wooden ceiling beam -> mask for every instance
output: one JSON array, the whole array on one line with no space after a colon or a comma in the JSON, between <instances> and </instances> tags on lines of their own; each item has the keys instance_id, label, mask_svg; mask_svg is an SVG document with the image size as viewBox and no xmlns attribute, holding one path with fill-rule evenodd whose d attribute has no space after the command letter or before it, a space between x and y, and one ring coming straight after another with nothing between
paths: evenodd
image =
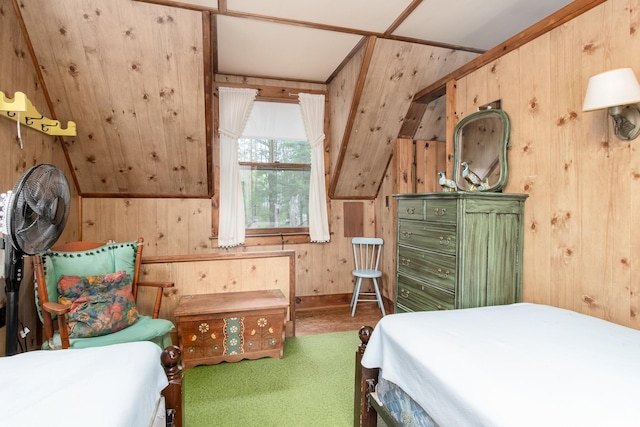
<instances>
[{"instance_id":1,"label":"wooden ceiling beam","mask_svg":"<svg viewBox=\"0 0 640 427\"><path fill-rule=\"evenodd\" d=\"M298 26L315 29L358 35L365 37L369 37L374 36L381 39L388 39L449 49L467 51L477 53L481 53L485 50L445 43L400 36L395 36L391 34L410 14L423 0L413 0L411 4L404 10L385 32L368 31L354 28L330 25L311 22L243 12L228 11L226 0L218 0L218 8L209 8L202 6L187 4L179 1L167 0L133 0L133 1L156 4L193 10L206 11L219 15L256 20L275 23Z\"/></svg>"},{"instance_id":2,"label":"wooden ceiling beam","mask_svg":"<svg viewBox=\"0 0 640 427\"><path fill-rule=\"evenodd\" d=\"M387 29L384 33L384 36L391 36L394 31L408 18L411 14L422 2L422 0L413 0L398 17Z\"/></svg>"},{"instance_id":3,"label":"wooden ceiling beam","mask_svg":"<svg viewBox=\"0 0 640 427\"><path fill-rule=\"evenodd\" d=\"M212 142L213 138L213 101L212 97L213 85L213 77L217 66L216 57L217 43L214 43L214 39L216 20L209 11L203 11L202 16L203 44L204 88L205 133L206 137L207 183L207 191L210 198L213 194L213 146Z\"/></svg>"},{"instance_id":4,"label":"wooden ceiling beam","mask_svg":"<svg viewBox=\"0 0 640 427\"><path fill-rule=\"evenodd\" d=\"M356 117L369 68L372 60L377 37L370 37L367 41L364 56L358 76L352 100L348 118L342 140L335 168L335 174L332 178L328 191L331 199L335 199L335 192L336 188L345 158L347 148Z\"/></svg>"}]
</instances>

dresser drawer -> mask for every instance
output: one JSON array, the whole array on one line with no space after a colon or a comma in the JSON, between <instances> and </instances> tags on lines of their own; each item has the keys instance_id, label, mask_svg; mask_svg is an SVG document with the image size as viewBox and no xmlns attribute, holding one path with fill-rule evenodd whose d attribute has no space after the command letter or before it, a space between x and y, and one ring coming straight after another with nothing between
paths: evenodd
<instances>
[{"instance_id":1,"label":"dresser drawer","mask_svg":"<svg viewBox=\"0 0 640 427\"><path fill-rule=\"evenodd\" d=\"M396 303L409 309L414 311L437 310L442 310L453 309L455 304L455 298L453 292L448 292L428 284L420 282L405 276L399 275L396 299Z\"/></svg>"},{"instance_id":2,"label":"dresser drawer","mask_svg":"<svg viewBox=\"0 0 640 427\"><path fill-rule=\"evenodd\" d=\"M455 255L456 251L456 229L455 225L442 225L431 223L403 220L399 220L398 225L398 237L399 243L411 245Z\"/></svg>"},{"instance_id":3,"label":"dresser drawer","mask_svg":"<svg viewBox=\"0 0 640 427\"><path fill-rule=\"evenodd\" d=\"M453 292L455 288L455 275L456 261L454 256L438 253L418 250L403 246L398 246L398 259L397 263L398 273L407 273L412 276L419 277L444 289Z\"/></svg>"},{"instance_id":4,"label":"dresser drawer","mask_svg":"<svg viewBox=\"0 0 640 427\"><path fill-rule=\"evenodd\" d=\"M425 211L424 210L425 201L418 199L402 199L398 201L398 218L409 219L424 220Z\"/></svg>"},{"instance_id":5,"label":"dresser drawer","mask_svg":"<svg viewBox=\"0 0 640 427\"><path fill-rule=\"evenodd\" d=\"M426 220L440 222L455 223L457 216L457 200L434 200L430 199L426 201L425 216Z\"/></svg>"}]
</instances>

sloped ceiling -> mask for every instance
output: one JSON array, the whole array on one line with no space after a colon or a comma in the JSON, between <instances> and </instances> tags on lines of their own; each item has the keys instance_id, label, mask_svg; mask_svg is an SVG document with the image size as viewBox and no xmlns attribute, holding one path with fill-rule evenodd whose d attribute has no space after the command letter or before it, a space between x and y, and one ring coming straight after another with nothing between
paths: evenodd
<instances>
[{"instance_id":1,"label":"sloped ceiling","mask_svg":"<svg viewBox=\"0 0 640 427\"><path fill-rule=\"evenodd\" d=\"M445 2L438 0L289 0L267 1L242 0L183 0L180 4L213 11L218 17L217 40L218 54L217 69L219 73L323 82L327 82L349 52L353 50L363 36L374 36L475 52L481 52L495 46L570 3L572 0L460 0ZM177 3L164 0L143 0L165 4Z\"/></svg>"},{"instance_id":2,"label":"sloped ceiling","mask_svg":"<svg viewBox=\"0 0 640 427\"><path fill-rule=\"evenodd\" d=\"M82 194L155 194L193 196L206 196L208 192L207 148L205 124L202 14L195 11L120 0L107 1L59 0L34 0L22 3L20 9L56 114L59 118L77 122L78 136L63 138Z\"/></svg>"},{"instance_id":3,"label":"sloped ceiling","mask_svg":"<svg viewBox=\"0 0 640 427\"><path fill-rule=\"evenodd\" d=\"M416 91L452 69L570 2L566 0L509 0L440 2L435 0L321 0L268 2L247 0L28 0L0 0L4 10L14 9L24 24L26 38L34 53L54 118L78 123L78 136L61 138L82 196L128 195L142 197L210 197L213 191L211 142L213 137L211 79L218 74L330 84L367 40L377 40L369 58L370 73L359 75L362 91L354 94L353 104L332 121L348 123L335 138L341 142L336 162L342 170L365 153L377 153L375 162L361 168L358 184L334 181L333 190L338 197L375 197L380 166L388 162L392 141ZM398 72L388 67L401 58L411 58L398 66L415 78L394 79ZM453 54L458 58L442 69L439 60ZM368 111L356 117L354 111ZM402 96L396 99L391 88Z\"/></svg>"}]
</instances>

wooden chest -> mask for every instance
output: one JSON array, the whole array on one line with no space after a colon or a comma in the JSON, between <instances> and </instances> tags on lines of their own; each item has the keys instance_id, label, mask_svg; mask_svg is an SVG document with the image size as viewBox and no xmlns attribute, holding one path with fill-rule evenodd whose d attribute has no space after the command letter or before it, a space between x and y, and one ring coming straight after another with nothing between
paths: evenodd
<instances>
[{"instance_id":1,"label":"wooden chest","mask_svg":"<svg viewBox=\"0 0 640 427\"><path fill-rule=\"evenodd\" d=\"M177 322L179 343L183 354L183 365L185 369L204 364L216 364L224 361L233 362L245 359L256 359L264 357L282 358L285 335L285 317L289 304L281 290L270 290L194 295L182 296L174 313Z\"/></svg>"}]
</instances>

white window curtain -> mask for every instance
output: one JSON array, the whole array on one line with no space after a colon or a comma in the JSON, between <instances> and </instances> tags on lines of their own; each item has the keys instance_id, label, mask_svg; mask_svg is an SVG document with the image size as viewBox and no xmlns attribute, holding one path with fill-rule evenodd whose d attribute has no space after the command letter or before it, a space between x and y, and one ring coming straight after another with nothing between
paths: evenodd
<instances>
[{"instance_id":1,"label":"white window curtain","mask_svg":"<svg viewBox=\"0 0 640 427\"><path fill-rule=\"evenodd\" d=\"M311 173L309 195L309 223L310 241L315 242L328 242L330 238L326 202L326 190L324 172L324 114L325 106L324 95L318 95L299 93L299 101L304 125L308 140L311 145Z\"/></svg>"},{"instance_id":2,"label":"white window curtain","mask_svg":"<svg viewBox=\"0 0 640 427\"><path fill-rule=\"evenodd\" d=\"M219 87L219 117L220 123L219 127L220 141L220 177L219 228L218 243L219 247L231 247L240 245L245 242L245 225L244 204L240 179L240 173L238 159L238 139L246 124L258 91L254 89L233 88Z\"/></svg>"},{"instance_id":3,"label":"white window curtain","mask_svg":"<svg viewBox=\"0 0 640 427\"><path fill-rule=\"evenodd\" d=\"M302 118L300 106L295 103L269 102L262 101L255 101L246 125L241 134L242 138L274 139L296 141L306 141L307 137Z\"/></svg>"}]
</instances>

